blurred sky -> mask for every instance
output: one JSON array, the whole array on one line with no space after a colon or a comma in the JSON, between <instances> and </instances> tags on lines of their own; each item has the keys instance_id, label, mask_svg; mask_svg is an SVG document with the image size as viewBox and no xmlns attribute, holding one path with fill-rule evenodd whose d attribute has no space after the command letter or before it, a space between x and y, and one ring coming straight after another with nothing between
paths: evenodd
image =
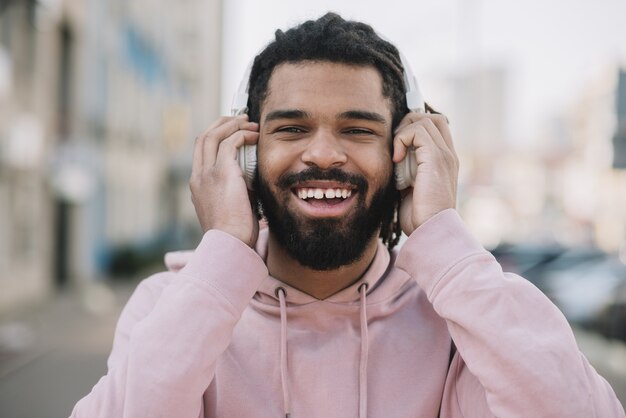
<instances>
[{"instance_id":1,"label":"blurred sky","mask_svg":"<svg viewBox=\"0 0 626 418\"><path fill-rule=\"evenodd\" d=\"M483 65L498 65L508 70L507 101L511 116L507 128L509 138L517 142L530 140L545 121L559 112L580 93L580 88L611 68L626 66L626 1L622 0L524 0L445 0L429 1L371 0L327 0L305 1L273 0L233 0L224 2L224 46L222 111L227 114L232 96L239 83L247 63L263 45L270 41L276 28L285 29L304 20L317 17L329 10L339 12L343 17L367 22L397 45L410 60L426 99L437 105L437 86L446 77Z\"/></svg>"}]
</instances>

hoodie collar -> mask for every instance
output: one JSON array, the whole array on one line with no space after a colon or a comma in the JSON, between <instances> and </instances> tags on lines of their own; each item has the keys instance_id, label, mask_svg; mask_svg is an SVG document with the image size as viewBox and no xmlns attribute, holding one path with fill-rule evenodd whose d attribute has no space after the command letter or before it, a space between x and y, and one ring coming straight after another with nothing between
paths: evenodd
<instances>
[{"instance_id":1,"label":"hoodie collar","mask_svg":"<svg viewBox=\"0 0 626 418\"><path fill-rule=\"evenodd\" d=\"M368 294L374 290L379 282L384 276L389 266L390 256L389 252L383 243L379 241L375 256L365 273L360 279L348 287L328 297L324 301L335 303L339 303L354 302L360 300L359 288L361 284L367 283ZM258 290L260 293L273 299L278 300L276 293L277 289L281 287L286 290L286 300L291 304L305 304L317 301L319 300L269 275L268 280L264 280ZM269 231L267 227L260 231L255 250L263 260L267 261Z\"/></svg>"}]
</instances>

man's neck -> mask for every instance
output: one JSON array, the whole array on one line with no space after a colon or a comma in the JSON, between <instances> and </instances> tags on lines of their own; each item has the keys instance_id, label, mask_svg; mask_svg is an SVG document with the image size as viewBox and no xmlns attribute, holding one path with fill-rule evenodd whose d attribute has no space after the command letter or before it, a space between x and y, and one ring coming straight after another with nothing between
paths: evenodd
<instances>
[{"instance_id":1,"label":"man's neck","mask_svg":"<svg viewBox=\"0 0 626 418\"><path fill-rule=\"evenodd\" d=\"M270 229L268 244L267 265L270 274L277 279L293 287L318 299L324 299L348 287L357 281L365 272L371 263L376 253L378 242L377 235L372 238L366 247L362 257L354 263L340 267L336 269L327 271L320 271L305 267L289 256L285 249L277 242Z\"/></svg>"}]
</instances>

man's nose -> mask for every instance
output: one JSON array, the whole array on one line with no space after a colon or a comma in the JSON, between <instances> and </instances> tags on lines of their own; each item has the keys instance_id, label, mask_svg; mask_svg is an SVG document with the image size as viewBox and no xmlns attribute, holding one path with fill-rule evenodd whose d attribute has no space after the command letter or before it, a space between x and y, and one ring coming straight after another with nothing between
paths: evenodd
<instances>
[{"instance_id":1,"label":"man's nose","mask_svg":"<svg viewBox=\"0 0 626 418\"><path fill-rule=\"evenodd\" d=\"M303 162L309 166L316 166L322 169L326 169L341 166L347 162L347 155L339 139L332 133L325 130L320 130L310 138L306 148L302 154L301 158Z\"/></svg>"}]
</instances>

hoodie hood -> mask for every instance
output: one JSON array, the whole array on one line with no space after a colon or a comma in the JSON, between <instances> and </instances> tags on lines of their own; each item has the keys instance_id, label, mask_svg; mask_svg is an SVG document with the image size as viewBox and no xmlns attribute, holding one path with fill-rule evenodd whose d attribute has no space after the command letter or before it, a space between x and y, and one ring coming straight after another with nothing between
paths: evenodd
<instances>
[{"instance_id":1,"label":"hoodie hood","mask_svg":"<svg viewBox=\"0 0 626 418\"><path fill-rule=\"evenodd\" d=\"M353 303L360 300L360 288L365 282L367 286L368 303L377 303L391 296L402 288L410 279L407 273L403 280L393 280L394 283L388 283L384 280L392 266L396 256L396 252L389 252L384 244L379 240L375 256L367 270L361 278L348 287L328 297L323 301L333 303ZM278 305L277 288L283 288L286 292L286 301L293 305L303 305L320 300L286 284L270 275L261 284L255 297L258 302L273 305ZM165 263L168 270L174 272L181 270L191 258L193 251L176 251L165 254ZM266 262L268 246L269 229L266 227L260 230L255 250L262 259Z\"/></svg>"}]
</instances>

